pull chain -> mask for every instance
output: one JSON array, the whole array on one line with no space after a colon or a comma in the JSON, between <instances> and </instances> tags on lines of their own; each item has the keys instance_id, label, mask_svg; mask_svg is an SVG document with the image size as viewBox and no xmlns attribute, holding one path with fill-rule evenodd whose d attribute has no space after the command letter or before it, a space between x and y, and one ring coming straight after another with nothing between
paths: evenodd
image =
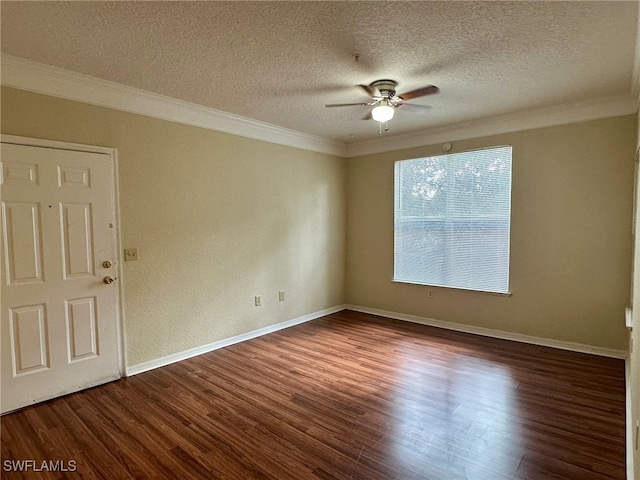
<instances>
[{"instance_id":1,"label":"pull chain","mask_svg":"<svg viewBox=\"0 0 640 480\"><path fill-rule=\"evenodd\" d=\"M382 130L382 122L379 122L379 135L382 135L383 131ZM384 122L385 124L384 132L387 133L389 130L388 126L388 122Z\"/></svg>"}]
</instances>

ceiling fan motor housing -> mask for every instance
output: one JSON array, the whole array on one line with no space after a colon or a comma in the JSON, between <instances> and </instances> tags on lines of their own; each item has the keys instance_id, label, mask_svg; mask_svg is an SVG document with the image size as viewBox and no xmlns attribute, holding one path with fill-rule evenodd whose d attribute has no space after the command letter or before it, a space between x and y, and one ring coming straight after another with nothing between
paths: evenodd
<instances>
[{"instance_id":1,"label":"ceiling fan motor housing","mask_svg":"<svg viewBox=\"0 0 640 480\"><path fill-rule=\"evenodd\" d=\"M381 95L385 97L390 98L394 97L396 93L397 82L392 80L384 79L382 80L378 80L373 82L370 86L376 88L380 91Z\"/></svg>"}]
</instances>

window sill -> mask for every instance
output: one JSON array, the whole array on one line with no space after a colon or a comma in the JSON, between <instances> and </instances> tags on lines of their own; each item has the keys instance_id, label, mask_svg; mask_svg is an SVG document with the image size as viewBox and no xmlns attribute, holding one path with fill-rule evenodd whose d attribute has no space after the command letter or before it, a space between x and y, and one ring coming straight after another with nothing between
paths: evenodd
<instances>
[{"instance_id":1,"label":"window sill","mask_svg":"<svg viewBox=\"0 0 640 480\"><path fill-rule=\"evenodd\" d=\"M395 283L413 285L417 285L429 287L440 288L451 290L474 293L497 296L504 297L509 297L513 295L511 291L505 293L471 289L468 289L460 287L454 287L450 286L433 284L416 282L405 280L392 279L391 281Z\"/></svg>"}]
</instances>

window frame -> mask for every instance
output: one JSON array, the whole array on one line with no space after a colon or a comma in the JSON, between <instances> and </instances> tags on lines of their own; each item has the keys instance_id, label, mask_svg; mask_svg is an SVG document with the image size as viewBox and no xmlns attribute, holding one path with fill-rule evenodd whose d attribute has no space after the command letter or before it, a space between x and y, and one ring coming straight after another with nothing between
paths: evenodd
<instances>
[{"instance_id":1,"label":"window frame","mask_svg":"<svg viewBox=\"0 0 640 480\"><path fill-rule=\"evenodd\" d=\"M393 235L393 273L392 282L396 283L437 287L500 296L511 296L511 240L512 236L511 232L513 193L513 146L508 144L502 144L453 152L448 152L436 155L430 155L398 160L394 162ZM509 183L509 201L508 212L507 216L485 215L467 215L455 214L424 216L402 216L403 222L412 221L423 223L441 223L448 229L454 228L456 223L469 222L508 222L507 249L506 255L507 263L507 291L500 291L444 284L433 282L425 282L397 278L397 264L396 257L399 246L396 231L398 220L397 215L402 209L398 203L404 200L403 196L399 195L400 185L399 165L404 162L432 158L445 157L486 150L492 150L506 148L510 148ZM454 244L445 246L446 255L449 262L452 255L451 251ZM451 201L446 201L446 209L451 213ZM448 197L455 195L448 191Z\"/></svg>"}]
</instances>

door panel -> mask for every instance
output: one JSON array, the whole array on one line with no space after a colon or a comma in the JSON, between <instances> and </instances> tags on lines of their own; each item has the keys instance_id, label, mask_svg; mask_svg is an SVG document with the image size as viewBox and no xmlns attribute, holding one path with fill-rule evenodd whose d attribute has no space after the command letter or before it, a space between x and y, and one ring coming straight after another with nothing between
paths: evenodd
<instances>
[{"instance_id":1,"label":"door panel","mask_svg":"<svg viewBox=\"0 0 640 480\"><path fill-rule=\"evenodd\" d=\"M71 188L90 188L90 169L79 167L62 166L58 165L58 184L60 187Z\"/></svg>"},{"instance_id":2,"label":"door panel","mask_svg":"<svg viewBox=\"0 0 640 480\"><path fill-rule=\"evenodd\" d=\"M36 203L18 202L3 203L3 227L5 234L5 254L8 280L9 284L25 283L43 280L42 267L40 205Z\"/></svg>"},{"instance_id":3,"label":"door panel","mask_svg":"<svg viewBox=\"0 0 640 480\"><path fill-rule=\"evenodd\" d=\"M10 309L10 320L11 352L14 376L18 376L48 369L49 365L48 353L47 322L46 309L44 304L14 308Z\"/></svg>"},{"instance_id":4,"label":"door panel","mask_svg":"<svg viewBox=\"0 0 640 480\"><path fill-rule=\"evenodd\" d=\"M65 279L75 276L80 276L93 275L94 256L93 251L91 204L60 204L61 211L60 215L62 220L61 230L62 234L62 244L64 260L64 275Z\"/></svg>"},{"instance_id":5,"label":"door panel","mask_svg":"<svg viewBox=\"0 0 640 480\"><path fill-rule=\"evenodd\" d=\"M116 243L113 164L111 155L20 145L2 144L2 266L1 411L5 412L40 401L120 377L120 360L117 318L117 285L103 283L104 276L116 277L115 247ZM101 264L108 259L114 264L107 269Z\"/></svg>"},{"instance_id":6,"label":"door panel","mask_svg":"<svg viewBox=\"0 0 640 480\"><path fill-rule=\"evenodd\" d=\"M67 344L69 348L68 354L69 362L72 362L98 356L97 332L96 315L96 300L94 296L88 298L69 300L65 301L66 307L66 323L68 336L68 340Z\"/></svg>"},{"instance_id":7,"label":"door panel","mask_svg":"<svg viewBox=\"0 0 640 480\"><path fill-rule=\"evenodd\" d=\"M38 172L36 164L22 163L16 163L9 161L3 161L3 166L2 170L3 174L3 184L5 185L38 184Z\"/></svg>"}]
</instances>

